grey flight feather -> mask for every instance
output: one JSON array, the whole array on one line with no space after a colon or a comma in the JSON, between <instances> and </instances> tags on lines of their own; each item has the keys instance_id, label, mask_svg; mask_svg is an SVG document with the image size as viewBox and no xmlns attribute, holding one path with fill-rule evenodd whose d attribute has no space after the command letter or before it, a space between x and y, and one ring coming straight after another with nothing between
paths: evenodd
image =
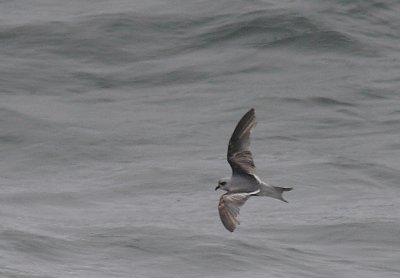
<instances>
[{"instance_id":1,"label":"grey flight feather","mask_svg":"<svg viewBox=\"0 0 400 278\"><path fill-rule=\"evenodd\" d=\"M240 208L248 199L251 195L248 193L226 193L221 196L218 207L220 218L225 228L231 232L233 232L238 224L240 224L237 219L238 213L239 215Z\"/></svg>"},{"instance_id":2,"label":"grey flight feather","mask_svg":"<svg viewBox=\"0 0 400 278\"><path fill-rule=\"evenodd\" d=\"M252 108L244 115L237 125L231 137L229 142L227 156L227 160L230 165L232 169L233 175L251 175L251 176L255 174L255 166L250 148L250 134L252 130L256 125L255 110Z\"/></svg>"}]
</instances>

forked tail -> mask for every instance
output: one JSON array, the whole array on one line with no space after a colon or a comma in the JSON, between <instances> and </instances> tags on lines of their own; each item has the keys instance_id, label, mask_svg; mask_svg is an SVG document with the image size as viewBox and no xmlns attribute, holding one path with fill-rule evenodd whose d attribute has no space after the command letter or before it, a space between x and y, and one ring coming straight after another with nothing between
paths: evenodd
<instances>
[{"instance_id":1,"label":"forked tail","mask_svg":"<svg viewBox=\"0 0 400 278\"><path fill-rule=\"evenodd\" d=\"M282 196L283 192L293 190L293 188L286 188L274 186L263 183L260 188L261 190L259 194L256 195L261 196L266 196L281 200L285 202L287 202Z\"/></svg>"},{"instance_id":2,"label":"forked tail","mask_svg":"<svg viewBox=\"0 0 400 278\"><path fill-rule=\"evenodd\" d=\"M282 192L294 190L293 189L292 187L288 188L279 187L273 186L273 187L278 193L279 194L277 199L281 200L287 203L289 202L287 200L283 198L282 194L284 193Z\"/></svg>"}]
</instances>

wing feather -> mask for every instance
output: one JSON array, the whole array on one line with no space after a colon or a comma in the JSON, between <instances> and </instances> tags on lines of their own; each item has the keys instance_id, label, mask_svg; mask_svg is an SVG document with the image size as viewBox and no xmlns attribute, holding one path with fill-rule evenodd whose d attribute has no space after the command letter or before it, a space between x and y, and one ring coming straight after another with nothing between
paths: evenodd
<instances>
[{"instance_id":1,"label":"wing feather","mask_svg":"<svg viewBox=\"0 0 400 278\"><path fill-rule=\"evenodd\" d=\"M250 148L250 134L252 130L256 125L255 110L252 108L246 113L238 123L230 139L228 147L227 158L228 162L231 166L234 175L238 174L255 175L255 166Z\"/></svg>"},{"instance_id":2,"label":"wing feather","mask_svg":"<svg viewBox=\"0 0 400 278\"><path fill-rule=\"evenodd\" d=\"M237 218L240 212L240 208L248 199L252 195L249 193L227 193L222 195L220 199L218 207L220 218L225 228L231 232L235 231L236 225L240 224Z\"/></svg>"}]
</instances>

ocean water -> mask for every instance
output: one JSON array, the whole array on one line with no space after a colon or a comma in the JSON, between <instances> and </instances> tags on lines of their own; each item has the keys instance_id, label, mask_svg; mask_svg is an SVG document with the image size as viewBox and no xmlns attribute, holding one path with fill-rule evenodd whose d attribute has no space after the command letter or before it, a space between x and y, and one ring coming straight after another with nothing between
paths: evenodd
<instances>
[{"instance_id":1,"label":"ocean water","mask_svg":"<svg viewBox=\"0 0 400 278\"><path fill-rule=\"evenodd\" d=\"M0 277L282 277L400 277L400 2L387 0L345 1L266 0L138 1L119 0L115 1L4 0L0 4ZM241 208L241 224L233 234L225 230L219 220L217 204L222 191L213 191L219 178L231 175L225 159L228 140L238 120L251 106L256 109L258 124L252 135L252 148L259 176L270 183L295 189L285 194L288 204L269 198L252 198Z\"/></svg>"}]
</instances>

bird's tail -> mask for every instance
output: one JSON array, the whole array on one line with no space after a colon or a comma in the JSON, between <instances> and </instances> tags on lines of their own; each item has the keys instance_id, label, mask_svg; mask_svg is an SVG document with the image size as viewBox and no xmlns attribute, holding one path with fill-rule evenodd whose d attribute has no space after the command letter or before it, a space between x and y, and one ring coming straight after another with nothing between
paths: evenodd
<instances>
[{"instance_id":1,"label":"bird's tail","mask_svg":"<svg viewBox=\"0 0 400 278\"><path fill-rule=\"evenodd\" d=\"M277 198L287 203L289 202L287 200L283 198L282 194L284 193L282 192L289 191L293 190L292 186L291 188L286 188L273 186L273 187L279 194L279 198Z\"/></svg>"},{"instance_id":2,"label":"bird's tail","mask_svg":"<svg viewBox=\"0 0 400 278\"><path fill-rule=\"evenodd\" d=\"M261 186L261 190L258 196L267 196L281 200L287 203L288 201L284 199L282 195L284 191L290 191L294 189L292 188L286 188L274 186L263 183Z\"/></svg>"}]
</instances>

